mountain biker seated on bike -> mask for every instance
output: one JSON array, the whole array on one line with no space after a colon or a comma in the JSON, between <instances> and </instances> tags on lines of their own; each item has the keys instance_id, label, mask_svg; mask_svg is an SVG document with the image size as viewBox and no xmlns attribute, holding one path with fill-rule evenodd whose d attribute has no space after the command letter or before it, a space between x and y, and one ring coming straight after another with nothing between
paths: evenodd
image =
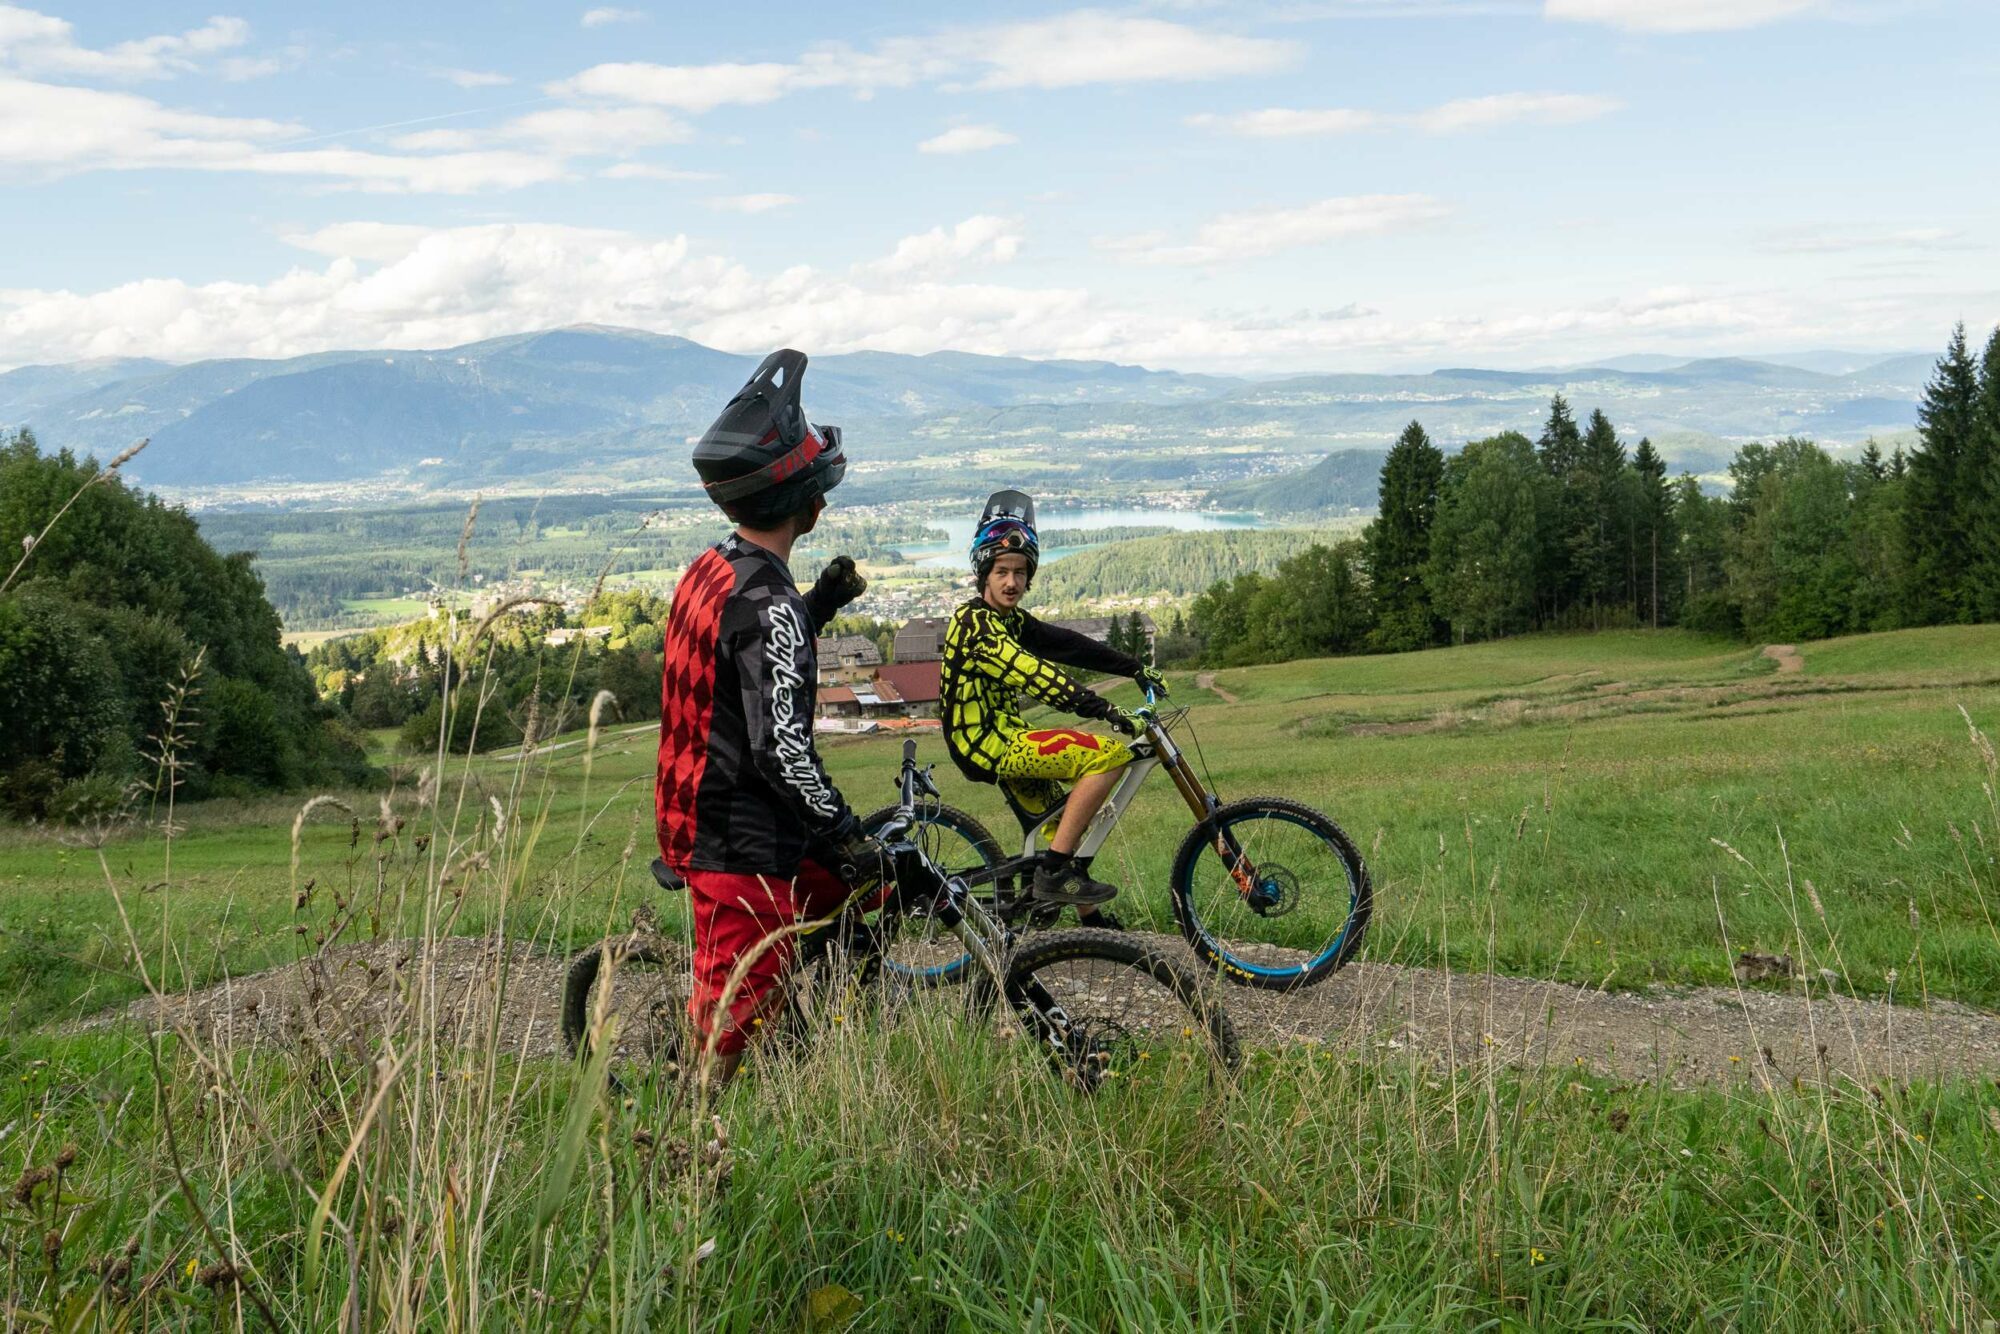
<instances>
[{"instance_id":1,"label":"mountain biker seated on bike","mask_svg":"<svg viewBox=\"0 0 2000 1334\"><path fill-rule=\"evenodd\" d=\"M1118 927L1110 913L1087 910L1114 897L1118 890L1090 877L1088 861L1074 857L1085 830L1114 787L1118 773L1133 757L1123 741L1071 728L1030 730L1019 714L1019 696L1025 692L1048 706L1107 723L1130 736L1139 734L1140 720L1063 674L1061 666L1128 677L1164 697L1165 682L1156 670L1085 635L1040 621L1019 606L1032 583L1040 555L1031 497L1009 489L989 497L969 553L978 594L953 612L945 635L940 708L947 748L960 769L974 781L997 782L1025 829L1034 827L1063 797L1062 781L1073 782L1052 843L1034 873L1032 895L1044 903L1078 905L1084 924Z\"/></svg>"},{"instance_id":2,"label":"mountain biker seated on bike","mask_svg":"<svg viewBox=\"0 0 2000 1334\"><path fill-rule=\"evenodd\" d=\"M735 1071L753 1024L776 999L795 937L782 929L838 909L858 884L881 879L882 854L825 772L813 742L817 635L837 610L865 591L865 582L846 555L830 562L802 598L786 565L796 539L811 531L846 467L838 429L808 424L798 398L806 356L784 349L769 356L697 444L693 462L709 496L737 526L733 532L695 559L676 586L664 635L661 733L656 784L657 833L663 859L689 886L694 918L694 985L689 1007L696 1031L721 1057L710 1077L725 1081ZM746 970L723 1013L723 998L738 967Z\"/></svg>"}]
</instances>

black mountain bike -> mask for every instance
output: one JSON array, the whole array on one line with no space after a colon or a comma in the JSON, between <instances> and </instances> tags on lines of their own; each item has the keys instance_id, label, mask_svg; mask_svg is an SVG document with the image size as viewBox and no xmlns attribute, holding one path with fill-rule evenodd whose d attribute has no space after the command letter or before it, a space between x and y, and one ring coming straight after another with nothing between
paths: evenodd
<instances>
[{"instance_id":1,"label":"black mountain bike","mask_svg":"<svg viewBox=\"0 0 2000 1334\"><path fill-rule=\"evenodd\" d=\"M1195 818L1172 860L1169 882L1171 910L1179 929L1201 962L1236 984L1283 991L1313 985L1342 967L1360 949L1372 912L1372 885L1361 855L1346 833L1327 815L1281 796L1250 797L1225 804L1199 776L1172 734L1185 729L1192 735L1187 707L1162 713L1148 690L1143 735L1131 744L1134 757L1078 846L1078 858L1094 858L1152 771L1163 768ZM920 808L910 836L998 920L1019 929L1052 923L1058 910L1029 898L1034 866L1057 828L1063 806L1032 815L1019 812L1024 837L1020 854L1011 858L977 817L934 800ZM974 960L941 930L904 931L883 966L917 985L943 985L972 977ZM904 818L898 807L876 811L863 822L873 831Z\"/></svg>"},{"instance_id":2,"label":"black mountain bike","mask_svg":"<svg viewBox=\"0 0 2000 1334\"><path fill-rule=\"evenodd\" d=\"M969 962L973 1015L996 1012L1001 999L1065 1079L1076 1088L1093 1093L1115 1078L1173 1066L1182 1054L1231 1073L1241 1059L1235 1029L1203 977L1135 937L1098 928L1045 932L1022 944L960 877L937 865L925 847L925 812L939 809L932 773L915 762L915 741L906 741L899 780L900 802L875 817L871 830L890 854L894 877L886 897L862 891L832 920L800 936L780 1026L795 1035L812 1024L814 997L839 997L854 985L908 999L914 993L905 970L883 966L900 933L920 923L927 936L949 931ZM568 969L562 1012L563 1034L572 1053L585 1054L600 1013L614 1017L620 1057L663 1064L692 1051L685 1010L690 984L687 953L679 941L649 925L581 951ZM684 888L658 860L653 873L664 889Z\"/></svg>"}]
</instances>

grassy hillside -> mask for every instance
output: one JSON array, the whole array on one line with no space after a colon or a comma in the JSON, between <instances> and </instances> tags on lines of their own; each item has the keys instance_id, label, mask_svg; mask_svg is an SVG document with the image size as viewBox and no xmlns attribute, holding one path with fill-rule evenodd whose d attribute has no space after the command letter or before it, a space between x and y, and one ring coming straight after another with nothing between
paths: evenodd
<instances>
[{"instance_id":1,"label":"grassy hillside","mask_svg":"<svg viewBox=\"0 0 2000 1334\"><path fill-rule=\"evenodd\" d=\"M1234 1088L1168 1069L1093 1102L1064 1093L1022 1048L960 1025L949 1006L888 1027L846 1002L803 1056L763 1053L711 1117L672 1081L636 1080L608 1098L585 1070L508 1054L516 1033L449 1032L419 1014L380 1048L262 1045L230 1051L199 1026L149 1048L127 1031L69 1034L29 1026L136 996L132 949L170 990L311 953L324 940L489 930L559 949L619 928L648 888L653 736L642 727L522 760L453 765L428 804L412 772L389 794L335 794L343 806L212 803L178 812L171 852L157 829L92 846L13 829L0 839L0 994L9 997L0 1164L30 1200L4 1216L14 1310L54 1318L130 1309L157 1323L257 1323L253 1296L300 1326L427 1324L869 1329L1519 1327L1979 1328L2000 1306L1999 1093L1986 1081L1813 1083L1690 1093L1564 1067L1516 1072L1375 1044L1265 1049ZM1862 992L2000 1005L1995 760L1979 734L2000 731L2000 627L1860 637L1810 647L1799 671L1737 644L1674 633L1531 638L1410 656L1297 663L1174 681L1193 753L1226 796L1280 792L1328 809L1354 833L1376 872L1378 913L1364 958L1636 987L1727 979L1736 950L1788 951ZM1131 918L1164 923L1163 872L1187 819L1161 782L1099 860ZM888 799L897 743L864 738L826 747L834 776L863 809ZM946 796L1004 828L997 798L946 769Z\"/></svg>"}]
</instances>

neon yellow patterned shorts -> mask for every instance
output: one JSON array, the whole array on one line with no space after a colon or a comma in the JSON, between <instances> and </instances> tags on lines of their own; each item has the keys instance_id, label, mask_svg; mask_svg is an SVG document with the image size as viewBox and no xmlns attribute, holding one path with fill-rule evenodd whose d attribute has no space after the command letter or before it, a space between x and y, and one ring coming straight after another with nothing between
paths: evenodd
<instances>
[{"instance_id":1,"label":"neon yellow patterned shorts","mask_svg":"<svg viewBox=\"0 0 2000 1334\"><path fill-rule=\"evenodd\" d=\"M1129 747L1121 740L1070 728L1021 731L1008 740L993 771L1024 826L1049 810L1063 794L1059 782L1073 781L1086 775L1112 772L1128 764L1133 758Z\"/></svg>"}]
</instances>

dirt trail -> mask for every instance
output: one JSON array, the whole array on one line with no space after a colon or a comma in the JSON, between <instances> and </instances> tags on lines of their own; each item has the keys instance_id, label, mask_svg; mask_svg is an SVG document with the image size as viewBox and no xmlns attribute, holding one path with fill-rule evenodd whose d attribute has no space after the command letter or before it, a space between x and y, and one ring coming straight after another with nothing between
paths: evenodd
<instances>
[{"instance_id":1,"label":"dirt trail","mask_svg":"<svg viewBox=\"0 0 2000 1334\"><path fill-rule=\"evenodd\" d=\"M1195 682L1197 688L1211 692L1226 703L1233 704L1238 702L1238 698L1235 694L1216 685L1214 672L1201 672L1196 675Z\"/></svg>"},{"instance_id":2,"label":"dirt trail","mask_svg":"<svg viewBox=\"0 0 2000 1334\"><path fill-rule=\"evenodd\" d=\"M1787 1084L1793 1081L1903 1079L1951 1074L2000 1074L2000 1016L1943 1001L1922 1009L1795 991L1713 988L1618 994L1527 979L1364 963L1350 966L1321 986L1292 996L1225 986L1222 999L1247 1043L1270 1046L1306 1041L1352 1051L1405 1056L1438 1066L1482 1064L1491 1056L1509 1067L1581 1067L1620 1078L1661 1080L1675 1086ZM414 993L429 990L444 1042L483 1047L504 966L498 1037L507 1050L534 1057L560 1051L558 1006L565 962L518 941L503 948L491 938L451 938L430 957L419 958L410 941L361 944L169 1000L170 1015L222 1044L293 1043L358 1052ZM89 1030L160 1020L151 1000L82 1021ZM1187 956L1178 938L1155 937L1163 947Z\"/></svg>"},{"instance_id":3,"label":"dirt trail","mask_svg":"<svg viewBox=\"0 0 2000 1334\"><path fill-rule=\"evenodd\" d=\"M1803 659L1795 645L1784 645L1767 645L1762 650L1762 656L1776 662L1778 674L1802 673L1804 667Z\"/></svg>"}]
</instances>

